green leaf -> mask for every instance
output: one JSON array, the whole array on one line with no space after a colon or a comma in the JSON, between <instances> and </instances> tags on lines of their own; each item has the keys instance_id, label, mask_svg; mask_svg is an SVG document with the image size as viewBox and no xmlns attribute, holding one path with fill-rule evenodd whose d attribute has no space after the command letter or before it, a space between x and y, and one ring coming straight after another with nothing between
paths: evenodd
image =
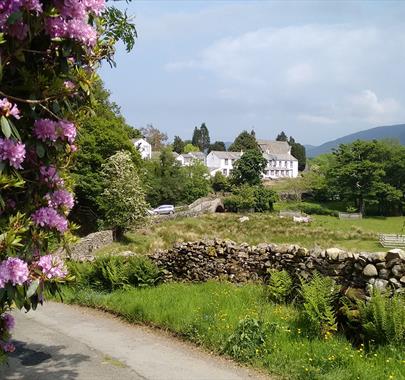
<instances>
[{"instance_id":1,"label":"green leaf","mask_svg":"<svg viewBox=\"0 0 405 380\"><path fill-rule=\"evenodd\" d=\"M2 117L1 115L1 121L0 119L2 133L3 133L6 138L10 138L11 134L11 130L9 122L7 118L3 115Z\"/></svg>"},{"instance_id":2,"label":"green leaf","mask_svg":"<svg viewBox=\"0 0 405 380\"><path fill-rule=\"evenodd\" d=\"M39 285L39 281L38 279L34 281L33 281L29 287L27 291L27 297L29 298L33 295L34 295Z\"/></svg>"},{"instance_id":3,"label":"green leaf","mask_svg":"<svg viewBox=\"0 0 405 380\"><path fill-rule=\"evenodd\" d=\"M39 158L43 158L45 155L45 150L44 146L40 143L37 143L36 146L36 152Z\"/></svg>"},{"instance_id":4,"label":"green leaf","mask_svg":"<svg viewBox=\"0 0 405 380\"><path fill-rule=\"evenodd\" d=\"M13 13L8 17L7 22L10 26L11 25L15 24L16 22L22 19L23 15L21 11L18 11Z\"/></svg>"},{"instance_id":5,"label":"green leaf","mask_svg":"<svg viewBox=\"0 0 405 380\"><path fill-rule=\"evenodd\" d=\"M13 136L19 140L21 140L21 137L18 131L18 130L14 124L11 120L8 120L8 122L11 128L11 133L12 131Z\"/></svg>"},{"instance_id":6,"label":"green leaf","mask_svg":"<svg viewBox=\"0 0 405 380\"><path fill-rule=\"evenodd\" d=\"M5 162L1 161L0 162L0 175L4 169L6 165Z\"/></svg>"}]
</instances>

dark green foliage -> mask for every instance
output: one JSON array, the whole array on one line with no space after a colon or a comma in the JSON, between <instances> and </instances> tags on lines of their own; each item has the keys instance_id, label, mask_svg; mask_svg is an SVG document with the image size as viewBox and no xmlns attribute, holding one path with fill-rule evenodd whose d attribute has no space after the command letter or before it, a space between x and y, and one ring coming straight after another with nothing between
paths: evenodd
<instances>
[{"instance_id":1,"label":"dark green foliage","mask_svg":"<svg viewBox=\"0 0 405 380\"><path fill-rule=\"evenodd\" d=\"M104 217L103 211L99 208L97 200L103 191L101 166L106 163L108 158L121 150L125 150L130 153L136 166L140 167L142 159L130 139L140 136L138 131L127 125L119 112L119 108L114 103L110 103L109 99L109 93L102 86L101 81L95 92L95 97L99 104L95 108L95 115L83 117L80 123L81 127L79 131L78 140L79 150L76 157L76 161L72 171L75 182L75 194L76 204L70 216L72 220L82 225L86 233L97 228L97 220ZM90 221L87 217L91 217Z\"/></svg>"},{"instance_id":2,"label":"dark green foliage","mask_svg":"<svg viewBox=\"0 0 405 380\"><path fill-rule=\"evenodd\" d=\"M293 203L289 206L288 202L285 206L286 209L291 209L300 211L306 214L313 215L323 215L338 216L338 211L331 209L328 208L320 204L314 203L302 202L298 202L300 203Z\"/></svg>"},{"instance_id":3,"label":"dark green foliage","mask_svg":"<svg viewBox=\"0 0 405 380\"><path fill-rule=\"evenodd\" d=\"M208 129L205 124L206 123L202 123L200 128L195 127L192 138L192 145L197 146L201 152L204 152L208 150L210 146L210 138Z\"/></svg>"},{"instance_id":4,"label":"dark green foliage","mask_svg":"<svg viewBox=\"0 0 405 380\"><path fill-rule=\"evenodd\" d=\"M245 152L235 163L232 171L230 181L235 185L249 184L250 185L257 185L261 183L261 179L262 173L267 164L267 162L260 151L252 149Z\"/></svg>"},{"instance_id":5,"label":"dark green foliage","mask_svg":"<svg viewBox=\"0 0 405 380\"><path fill-rule=\"evenodd\" d=\"M405 295L398 294L391 296L387 293L383 294L375 289L369 301L358 301L359 317L365 340L377 344L392 344L405 345Z\"/></svg>"},{"instance_id":6,"label":"dark green foliage","mask_svg":"<svg viewBox=\"0 0 405 380\"><path fill-rule=\"evenodd\" d=\"M272 211L273 209L273 204L278 200L278 196L276 192L273 190L269 188L267 188L261 185L257 185L259 186L255 186L254 190L255 204L254 209L255 207L255 211L259 212Z\"/></svg>"},{"instance_id":7,"label":"dark green foliage","mask_svg":"<svg viewBox=\"0 0 405 380\"><path fill-rule=\"evenodd\" d=\"M298 161L298 169L299 171L303 171L305 169L306 165L306 151L305 147L301 144L295 142L295 141L291 136L290 139L289 143L291 147L291 153Z\"/></svg>"},{"instance_id":8,"label":"dark green foliage","mask_svg":"<svg viewBox=\"0 0 405 380\"><path fill-rule=\"evenodd\" d=\"M293 288L293 281L291 277L287 271L284 270L280 271L270 271L270 278L266 290L267 298L271 301L275 303L285 303L292 292Z\"/></svg>"},{"instance_id":9,"label":"dark green foliage","mask_svg":"<svg viewBox=\"0 0 405 380\"><path fill-rule=\"evenodd\" d=\"M211 179L211 185L214 191L217 192L223 192L228 191L230 190L230 186L228 178L225 176L219 171L217 171L213 177Z\"/></svg>"},{"instance_id":10,"label":"dark green foliage","mask_svg":"<svg viewBox=\"0 0 405 380\"><path fill-rule=\"evenodd\" d=\"M267 353L267 344L266 346L267 336L271 330L269 324L251 317L246 317L245 319L241 320L232 335L228 339L223 348L223 352L242 362L252 362L259 352L262 356Z\"/></svg>"},{"instance_id":11,"label":"dark green foliage","mask_svg":"<svg viewBox=\"0 0 405 380\"><path fill-rule=\"evenodd\" d=\"M276 140L277 141L284 141L284 142L288 141L288 138L284 131L283 131L277 135Z\"/></svg>"},{"instance_id":12,"label":"dark green foliage","mask_svg":"<svg viewBox=\"0 0 405 380\"><path fill-rule=\"evenodd\" d=\"M301 280L301 287L300 294L303 300L303 308L304 316L308 324L310 330L315 334L325 337L337 331L337 323L335 305L339 295L340 288L331 277L324 277L317 273L316 272L309 281Z\"/></svg>"},{"instance_id":13,"label":"dark green foliage","mask_svg":"<svg viewBox=\"0 0 405 380\"><path fill-rule=\"evenodd\" d=\"M184 148L185 144L183 140L178 136L175 136L174 139L172 146L173 153L174 152L175 152L179 154L183 153Z\"/></svg>"},{"instance_id":14,"label":"dark green foliage","mask_svg":"<svg viewBox=\"0 0 405 380\"><path fill-rule=\"evenodd\" d=\"M232 194L224 198L224 206L227 211L235 212L247 210L253 210L258 212L271 211L274 203L277 199L277 194L273 190L265 188L261 185L253 186L243 185L239 187L234 187L232 190Z\"/></svg>"},{"instance_id":15,"label":"dark green foliage","mask_svg":"<svg viewBox=\"0 0 405 380\"><path fill-rule=\"evenodd\" d=\"M154 207L164 203L173 204L189 204L201 197L208 195L210 188L210 180L208 170L205 165L197 161L189 166L181 167L180 163L175 159L171 150L166 148L161 151L159 160L146 162L146 179L147 193L146 200Z\"/></svg>"},{"instance_id":16,"label":"dark green foliage","mask_svg":"<svg viewBox=\"0 0 405 380\"><path fill-rule=\"evenodd\" d=\"M258 145L254 134L250 133L245 130L236 137L235 141L231 145L227 151L236 152L251 150L256 150L260 151L260 149Z\"/></svg>"},{"instance_id":17,"label":"dark green foliage","mask_svg":"<svg viewBox=\"0 0 405 380\"><path fill-rule=\"evenodd\" d=\"M342 199L354 206L362 213L366 212L366 207L378 207L378 214L399 213L402 209L404 202L405 180L405 148L396 144L382 141L362 141L358 140L350 144L342 145L333 153L334 160L327 175L328 186Z\"/></svg>"},{"instance_id":18,"label":"dark green foliage","mask_svg":"<svg viewBox=\"0 0 405 380\"><path fill-rule=\"evenodd\" d=\"M157 268L155 264L145 257L139 256L128 257L108 255L98 257L94 262L86 263L69 262L69 270L71 274L75 276L75 286L82 287L90 287L96 290L103 291L111 291L122 288L126 286L143 287L157 285L161 280L161 271Z\"/></svg>"},{"instance_id":19,"label":"dark green foliage","mask_svg":"<svg viewBox=\"0 0 405 380\"><path fill-rule=\"evenodd\" d=\"M224 142L222 141L215 141L214 143L209 145L208 152L206 153L210 153L212 151L226 151L226 147Z\"/></svg>"}]
</instances>

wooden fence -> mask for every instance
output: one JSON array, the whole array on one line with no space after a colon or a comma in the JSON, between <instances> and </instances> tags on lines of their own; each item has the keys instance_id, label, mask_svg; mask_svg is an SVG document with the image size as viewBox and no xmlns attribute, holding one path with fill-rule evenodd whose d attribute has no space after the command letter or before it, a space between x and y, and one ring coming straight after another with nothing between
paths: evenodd
<instances>
[{"instance_id":1,"label":"wooden fence","mask_svg":"<svg viewBox=\"0 0 405 380\"><path fill-rule=\"evenodd\" d=\"M380 244L384 247L388 247L405 248L405 235L391 234L380 234L379 238Z\"/></svg>"},{"instance_id":2,"label":"wooden fence","mask_svg":"<svg viewBox=\"0 0 405 380\"><path fill-rule=\"evenodd\" d=\"M339 212L339 219L346 220L355 220L362 219L362 214L360 213L349 213Z\"/></svg>"}]
</instances>

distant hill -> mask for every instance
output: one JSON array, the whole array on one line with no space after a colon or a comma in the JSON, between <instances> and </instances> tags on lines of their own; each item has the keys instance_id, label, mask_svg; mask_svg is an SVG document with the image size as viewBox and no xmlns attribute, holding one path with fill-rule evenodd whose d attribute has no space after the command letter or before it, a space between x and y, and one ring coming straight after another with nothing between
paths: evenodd
<instances>
[{"instance_id":1,"label":"distant hill","mask_svg":"<svg viewBox=\"0 0 405 380\"><path fill-rule=\"evenodd\" d=\"M347 144L359 139L362 140L373 140L394 139L399 141L403 145L405 145L405 124L398 124L400 125L384 126L378 127L362 131L345 136L332 141L327 142L319 146L305 145L307 154L307 157L315 157L321 154L326 153L330 153L333 148L337 148L341 144Z\"/></svg>"}]
</instances>

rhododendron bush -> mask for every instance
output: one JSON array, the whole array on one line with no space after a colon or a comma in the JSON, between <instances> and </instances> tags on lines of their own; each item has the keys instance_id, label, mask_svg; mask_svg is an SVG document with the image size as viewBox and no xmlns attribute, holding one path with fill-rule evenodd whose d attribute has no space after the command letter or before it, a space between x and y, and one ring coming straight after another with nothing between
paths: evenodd
<instances>
[{"instance_id":1,"label":"rhododendron bush","mask_svg":"<svg viewBox=\"0 0 405 380\"><path fill-rule=\"evenodd\" d=\"M71 226L67 217L74 204L73 185L68 173L76 147L75 143L80 117L91 113L95 101L92 97L92 86L97 80L96 68L103 59L113 64L114 44L122 38L128 50L132 48L136 34L133 25L129 23L126 14L113 7L107 7L104 0L0 0L0 7L0 352L0 359L6 353L14 350L10 333L14 326L14 319L8 312L14 307L34 310L43 300L44 290L56 292L59 283L66 281L68 274L63 261L51 253L71 240Z\"/></svg>"}]
</instances>

